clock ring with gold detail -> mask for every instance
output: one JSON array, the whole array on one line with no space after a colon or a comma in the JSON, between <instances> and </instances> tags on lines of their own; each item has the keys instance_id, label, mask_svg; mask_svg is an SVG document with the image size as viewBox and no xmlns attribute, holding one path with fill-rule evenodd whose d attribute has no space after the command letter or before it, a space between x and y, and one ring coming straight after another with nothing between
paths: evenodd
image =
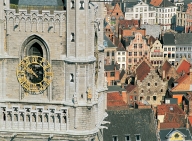
<instances>
[{"instance_id":1,"label":"clock ring with gold detail","mask_svg":"<svg viewBox=\"0 0 192 141\"><path fill-rule=\"evenodd\" d=\"M48 61L44 58L39 56L26 56L19 64L16 72L17 78L18 80L25 92L29 93L30 94L40 94L44 92L50 84L52 82L53 74L51 67L51 66Z\"/></svg>"}]
</instances>

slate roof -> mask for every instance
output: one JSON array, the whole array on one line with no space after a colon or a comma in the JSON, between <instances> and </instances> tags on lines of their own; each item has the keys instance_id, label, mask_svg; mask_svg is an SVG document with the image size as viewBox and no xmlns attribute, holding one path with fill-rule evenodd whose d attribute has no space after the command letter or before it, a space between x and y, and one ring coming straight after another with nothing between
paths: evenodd
<instances>
[{"instance_id":1,"label":"slate roof","mask_svg":"<svg viewBox=\"0 0 192 141\"><path fill-rule=\"evenodd\" d=\"M105 47L116 47L110 39L104 34L104 39L107 43L107 46Z\"/></svg>"},{"instance_id":2,"label":"slate roof","mask_svg":"<svg viewBox=\"0 0 192 141\"><path fill-rule=\"evenodd\" d=\"M192 33L177 33L175 36L176 43L175 41L176 45L186 45L190 44L191 46L192 42L192 39L191 41L192 37Z\"/></svg>"},{"instance_id":3,"label":"slate roof","mask_svg":"<svg viewBox=\"0 0 192 141\"><path fill-rule=\"evenodd\" d=\"M135 134L140 134L141 140L142 141L157 141L156 131L154 117L153 113L151 109L130 109L126 110L107 110L108 116L105 120L111 122L111 123L107 125L108 129L104 129L103 132L103 137L104 141L111 141L113 135L118 135L118 140L120 141L124 141L125 139L125 135L130 135L130 137L131 141L134 141L135 139Z\"/></svg>"},{"instance_id":4,"label":"slate roof","mask_svg":"<svg viewBox=\"0 0 192 141\"><path fill-rule=\"evenodd\" d=\"M162 7L170 7L175 6L176 7L173 3L167 0L163 0L159 6Z\"/></svg>"},{"instance_id":5,"label":"slate roof","mask_svg":"<svg viewBox=\"0 0 192 141\"><path fill-rule=\"evenodd\" d=\"M125 89L120 87L121 86L115 85L111 86L108 86L108 90L106 91L111 92L117 91L115 92L119 91L117 92L122 91L127 91Z\"/></svg>"},{"instance_id":6,"label":"slate roof","mask_svg":"<svg viewBox=\"0 0 192 141\"><path fill-rule=\"evenodd\" d=\"M178 99L176 98L165 98L165 101L168 100L170 101L170 104L177 104L178 103Z\"/></svg>"},{"instance_id":7,"label":"slate roof","mask_svg":"<svg viewBox=\"0 0 192 141\"><path fill-rule=\"evenodd\" d=\"M126 72L125 71L123 68L120 73L120 78L119 76L120 80L121 80Z\"/></svg>"},{"instance_id":8,"label":"slate roof","mask_svg":"<svg viewBox=\"0 0 192 141\"><path fill-rule=\"evenodd\" d=\"M167 141L167 140L166 136L176 130L177 130L182 133L186 136L185 140L191 140L192 139L191 136L190 131L188 129L184 128L176 128L174 129L161 129L159 134L161 139L161 141Z\"/></svg>"},{"instance_id":9,"label":"slate roof","mask_svg":"<svg viewBox=\"0 0 192 141\"><path fill-rule=\"evenodd\" d=\"M63 4L62 0L10 0L10 3L23 6L23 5L30 6L63 6Z\"/></svg>"},{"instance_id":10,"label":"slate roof","mask_svg":"<svg viewBox=\"0 0 192 141\"><path fill-rule=\"evenodd\" d=\"M175 39L174 34L170 33L165 33L163 37L163 44L166 45L175 45Z\"/></svg>"},{"instance_id":11,"label":"slate roof","mask_svg":"<svg viewBox=\"0 0 192 141\"><path fill-rule=\"evenodd\" d=\"M111 71L115 70L116 67L116 70L119 70L120 66L119 64L115 64L113 65L104 65L104 70L107 71Z\"/></svg>"},{"instance_id":12,"label":"slate roof","mask_svg":"<svg viewBox=\"0 0 192 141\"><path fill-rule=\"evenodd\" d=\"M144 79L148 74L150 71L150 67L144 60L137 68L136 70L137 80L141 80L140 81L144 80Z\"/></svg>"},{"instance_id":13,"label":"slate roof","mask_svg":"<svg viewBox=\"0 0 192 141\"><path fill-rule=\"evenodd\" d=\"M160 25L155 25L143 24L139 27L147 29L146 30L146 35L153 36L154 38L158 38L161 32L161 28Z\"/></svg>"}]
</instances>

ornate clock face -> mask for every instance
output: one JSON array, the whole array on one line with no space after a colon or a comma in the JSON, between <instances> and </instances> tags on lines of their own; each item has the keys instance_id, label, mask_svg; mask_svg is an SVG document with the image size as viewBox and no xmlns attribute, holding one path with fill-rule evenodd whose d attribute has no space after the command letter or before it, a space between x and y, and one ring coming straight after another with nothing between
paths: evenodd
<instances>
[{"instance_id":1,"label":"ornate clock face","mask_svg":"<svg viewBox=\"0 0 192 141\"><path fill-rule=\"evenodd\" d=\"M25 92L27 92L31 94L39 94L43 93L43 91L47 89L47 88L50 84L52 80L53 75L52 71L51 66L48 61L44 58L39 56L29 56L25 58L19 63L16 74L19 82L23 88Z\"/></svg>"}]
</instances>

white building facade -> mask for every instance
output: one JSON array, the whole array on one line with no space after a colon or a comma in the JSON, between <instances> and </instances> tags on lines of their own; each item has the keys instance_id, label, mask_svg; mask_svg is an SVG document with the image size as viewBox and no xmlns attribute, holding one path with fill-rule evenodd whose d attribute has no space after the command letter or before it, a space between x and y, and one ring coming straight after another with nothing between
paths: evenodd
<instances>
[{"instance_id":1,"label":"white building facade","mask_svg":"<svg viewBox=\"0 0 192 141\"><path fill-rule=\"evenodd\" d=\"M120 65L120 69L126 69L126 57L127 53L125 49L124 48L124 47L120 48L117 48L116 53L116 60L119 65Z\"/></svg>"},{"instance_id":2,"label":"white building facade","mask_svg":"<svg viewBox=\"0 0 192 141\"><path fill-rule=\"evenodd\" d=\"M156 12L155 7L151 6L150 6L142 1L140 1L140 2L132 7L127 7L126 10L125 15L125 19L128 20L134 19L137 20L141 20L141 24L155 24L156 22Z\"/></svg>"},{"instance_id":3,"label":"white building facade","mask_svg":"<svg viewBox=\"0 0 192 141\"><path fill-rule=\"evenodd\" d=\"M167 7L156 7L156 11L157 23L161 25L161 29L164 31L168 30L172 28L175 28L176 24L176 17L177 7L175 6L171 6Z\"/></svg>"}]
</instances>

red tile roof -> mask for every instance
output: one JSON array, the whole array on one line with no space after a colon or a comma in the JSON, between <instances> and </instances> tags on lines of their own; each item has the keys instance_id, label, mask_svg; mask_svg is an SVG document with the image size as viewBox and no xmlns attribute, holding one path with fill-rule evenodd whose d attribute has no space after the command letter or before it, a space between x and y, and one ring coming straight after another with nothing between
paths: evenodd
<instances>
[{"instance_id":1,"label":"red tile roof","mask_svg":"<svg viewBox=\"0 0 192 141\"><path fill-rule=\"evenodd\" d=\"M177 73L179 73L180 74L184 72L185 73L189 73L190 69L190 65L191 66L189 62L185 59L182 59L180 63L177 68Z\"/></svg>"},{"instance_id":2,"label":"red tile roof","mask_svg":"<svg viewBox=\"0 0 192 141\"><path fill-rule=\"evenodd\" d=\"M139 26L139 20L135 20L131 19L133 20L119 20L119 25L122 27L127 28L131 26L135 26L135 25Z\"/></svg>"},{"instance_id":3,"label":"red tile roof","mask_svg":"<svg viewBox=\"0 0 192 141\"><path fill-rule=\"evenodd\" d=\"M150 36L148 40L148 44L151 45L157 40L152 36Z\"/></svg>"},{"instance_id":4,"label":"red tile roof","mask_svg":"<svg viewBox=\"0 0 192 141\"><path fill-rule=\"evenodd\" d=\"M178 123L172 122L174 123L160 123L160 129L164 129L175 128L179 128L180 126L180 124Z\"/></svg>"},{"instance_id":5,"label":"red tile roof","mask_svg":"<svg viewBox=\"0 0 192 141\"><path fill-rule=\"evenodd\" d=\"M134 90L137 86L137 85L128 84L126 88L124 89L126 89L128 93Z\"/></svg>"},{"instance_id":6,"label":"red tile roof","mask_svg":"<svg viewBox=\"0 0 192 141\"><path fill-rule=\"evenodd\" d=\"M159 6L162 2L164 0L151 0L150 4L154 6Z\"/></svg>"},{"instance_id":7,"label":"red tile roof","mask_svg":"<svg viewBox=\"0 0 192 141\"><path fill-rule=\"evenodd\" d=\"M119 92L110 92L112 93L107 93L107 105L108 109L110 107L126 107L127 105L125 101L123 101L123 97L121 96Z\"/></svg>"},{"instance_id":8,"label":"red tile roof","mask_svg":"<svg viewBox=\"0 0 192 141\"><path fill-rule=\"evenodd\" d=\"M157 115L166 115L168 113L181 114L185 114L185 112L176 104L165 104L161 105L158 105L157 108ZM172 109L174 110L171 110Z\"/></svg>"},{"instance_id":9,"label":"red tile roof","mask_svg":"<svg viewBox=\"0 0 192 141\"><path fill-rule=\"evenodd\" d=\"M176 104L165 104L161 105L158 105L157 108L157 115L164 115L164 119L163 123L160 124L160 128L162 129L169 128L175 128L184 127L185 125L185 112Z\"/></svg>"},{"instance_id":10,"label":"red tile roof","mask_svg":"<svg viewBox=\"0 0 192 141\"><path fill-rule=\"evenodd\" d=\"M162 70L166 71L165 72L166 75L167 73L171 67L171 65L167 60L163 63Z\"/></svg>"},{"instance_id":11,"label":"red tile roof","mask_svg":"<svg viewBox=\"0 0 192 141\"><path fill-rule=\"evenodd\" d=\"M141 80L140 81L144 80L144 79L148 74L150 71L150 67L144 60L137 68L136 70L137 80Z\"/></svg>"}]
</instances>

